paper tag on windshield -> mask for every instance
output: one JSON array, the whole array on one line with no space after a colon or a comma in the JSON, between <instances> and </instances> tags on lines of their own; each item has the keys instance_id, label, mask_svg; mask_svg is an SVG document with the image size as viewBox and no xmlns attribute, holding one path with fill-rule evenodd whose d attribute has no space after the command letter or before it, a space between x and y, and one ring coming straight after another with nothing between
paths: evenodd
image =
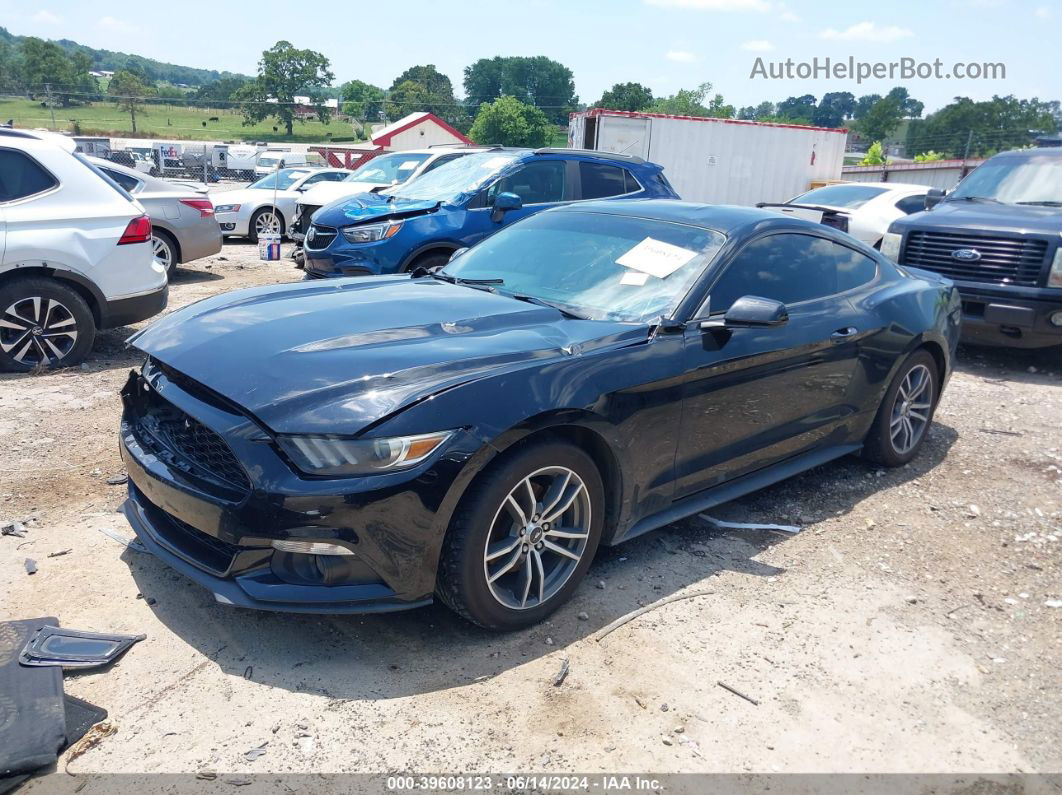
<instances>
[{"instance_id":1,"label":"paper tag on windshield","mask_svg":"<svg viewBox=\"0 0 1062 795\"><path fill-rule=\"evenodd\" d=\"M644 272L632 270L628 270L623 273L620 282L621 285L643 286L649 278L649 274Z\"/></svg>"},{"instance_id":2,"label":"paper tag on windshield","mask_svg":"<svg viewBox=\"0 0 1062 795\"><path fill-rule=\"evenodd\" d=\"M411 170L416 169L419 164L419 161L414 161L405 161L400 165L398 170L402 171L407 170Z\"/></svg>"},{"instance_id":3,"label":"paper tag on windshield","mask_svg":"<svg viewBox=\"0 0 1062 795\"><path fill-rule=\"evenodd\" d=\"M616 260L617 264L660 278L665 278L692 260L699 253L648 237L647 237Z\"/></svg>"}]
</instances>

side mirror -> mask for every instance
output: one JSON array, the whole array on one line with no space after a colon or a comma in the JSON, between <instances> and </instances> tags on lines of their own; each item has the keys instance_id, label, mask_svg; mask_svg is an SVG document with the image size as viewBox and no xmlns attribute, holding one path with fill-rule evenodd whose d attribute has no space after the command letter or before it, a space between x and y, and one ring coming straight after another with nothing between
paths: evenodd
<instances>
[{"instance_id":1,"label":"side mirror","mask_svg":"<svg viewBox=\"0 0 1062 795\"><path fill-rule=\"evenodd\" d=\"M931 188L927 193L924 200L924 204L925 210L930 210L942 201L946 194L946 192L940 189L935 188Z\"/></svg>"},{"instance_id":2,"label":"side mirror","mask_svg":"<svg viewBox=\"0 0 1062 795\"><path fill-rule=\"evenodd\" d=\"M495 198L492 209L491 220L496 223L500 223L507 211L520 209L522 206L522 201L521 197L514 193L508 192L504 192L498 194Z\"/></svg>"},{"instance_id":3,"label":"side mirror","mask_svg":"<svg viewBox=\"0 0 1062 795\"><path fill-rule=\"evenodd\" d=\"M468 249L467 247L461 247L463 248L456 249L451 255L448 262L452 262L464 254Z\"/></svg>"},{"instance_id":4,"label":"side mirror","mask_svg":"<svg viewBox=\"0 0 1062 795\"><path fill-rule=\"evenodd\" d=\"M718 329L755 328L768 328L784 325L788 320L788 313L785 305L780 301L754 296L745 296L736 300L721 319L711 319L701 322L700 328L705 330Z\"/></svg>"}]
</instances>

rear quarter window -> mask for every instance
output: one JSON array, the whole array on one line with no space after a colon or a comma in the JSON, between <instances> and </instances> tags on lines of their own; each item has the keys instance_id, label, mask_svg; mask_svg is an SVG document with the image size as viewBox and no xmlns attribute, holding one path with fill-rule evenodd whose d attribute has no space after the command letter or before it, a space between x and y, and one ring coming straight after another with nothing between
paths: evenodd
<instances>
[{"instance_id":1,"label":"rear quarter window","mask_svg":"<svg viewBox=\"0 0 1062 795\"><path fill-rule=\"evenodd\" d=\"M16 201L49 190L58 185L57 180L37 162L23 152L0 148L0 202Z\"/></svg>"}]
</instances>

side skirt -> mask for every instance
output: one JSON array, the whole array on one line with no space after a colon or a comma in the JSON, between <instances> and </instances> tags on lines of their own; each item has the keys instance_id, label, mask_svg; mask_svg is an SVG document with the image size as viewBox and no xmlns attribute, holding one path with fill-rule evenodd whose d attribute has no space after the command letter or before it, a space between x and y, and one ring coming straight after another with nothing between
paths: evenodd
<instances>
[{"instance_id":1,"label":"side skirt","mask_svg":"<svg viewBox=\"0 0 1062 795\"><path fill-rule=\"evenodd\" d=\"M607 545L612 546L687 517L761 489L828 462L860 450L862 444L850 444L833 446L805 453L684 498L674 503L668 508L638 521L625 533L615 536Z\"/></svg>"}]
</instances>

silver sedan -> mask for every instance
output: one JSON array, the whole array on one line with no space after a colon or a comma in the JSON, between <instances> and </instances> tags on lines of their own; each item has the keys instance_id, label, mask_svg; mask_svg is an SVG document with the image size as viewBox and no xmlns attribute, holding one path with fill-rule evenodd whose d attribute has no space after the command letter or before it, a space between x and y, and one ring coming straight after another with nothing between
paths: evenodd
<instances>
[{"instance_id":1,"label":"silver sedan","mask_svg":"<svg viewBox=\"0 0 1062 795\"><path fill-rule=\"evenodd\" d=\"M178 264L218 253L222 247L221 230L215 217L213 204L205 191L151 176L106 160L90 157L91 162L141 203L150 217L155 258L166 267L168 275L172 276Z\"/></svg>"}]
</instances>

